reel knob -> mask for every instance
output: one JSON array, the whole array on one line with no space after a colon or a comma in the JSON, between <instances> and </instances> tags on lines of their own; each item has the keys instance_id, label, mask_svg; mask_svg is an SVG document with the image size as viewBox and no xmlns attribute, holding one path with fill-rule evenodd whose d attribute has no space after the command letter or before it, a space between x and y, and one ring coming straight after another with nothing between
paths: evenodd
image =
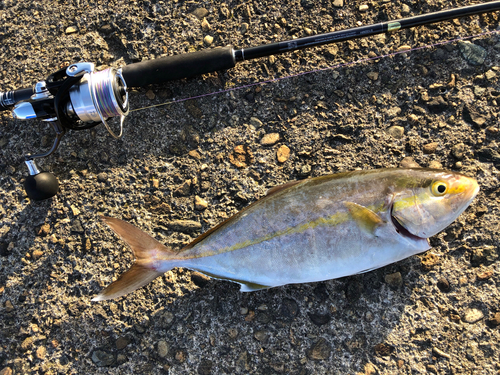
<instances>
[{"instance_id":1,"label":"reel knob","mask_svg":"<svg viewBox=\"0 0 500 375\"><path fill-rule=\"evenodd\" d=\"M34 160L26 160L25 164L26 163L30 172L30 175L26 177L24 184L25 190L29 198L35 201L39 201L43 200L48 199L56 195L59 185L57 178L50 172L40 172L35 164Z\"/></svg>"}]
</instances>

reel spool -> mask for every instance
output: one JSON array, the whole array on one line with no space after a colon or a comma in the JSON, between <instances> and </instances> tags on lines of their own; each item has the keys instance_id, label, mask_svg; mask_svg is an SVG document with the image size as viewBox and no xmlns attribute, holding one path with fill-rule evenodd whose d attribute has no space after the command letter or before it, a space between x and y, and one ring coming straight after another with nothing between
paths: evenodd
<instances>
[{"instance_id":1,"label":"reel spool","mask_svg":"<svg viewBox=\"0 0 500 375\"><path fill-rule=\"evenodd\" d=\"M71 86L69 90L70 101L66 105L66 113L71 117L77 116L79 120L85 123L102 122L110 134L115 138L121 137L123 133L123 124L125 117L129 111L127 86L122 74L121 69L110 68L99 72L94 72L94 64L90 63L82 63L69 66L66 70L67 75L73 77L85 72L81 78L79 84ZM107 123L108 118L120 116L120 130L118 134L115 134Z\"/></svg>"}]
</instances>

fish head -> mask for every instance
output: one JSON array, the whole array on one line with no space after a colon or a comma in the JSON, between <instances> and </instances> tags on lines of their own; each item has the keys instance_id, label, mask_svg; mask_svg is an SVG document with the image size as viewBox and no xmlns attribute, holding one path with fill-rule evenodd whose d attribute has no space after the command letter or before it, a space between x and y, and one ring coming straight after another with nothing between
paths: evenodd
<instances>
[{"instance_id":1,"label":"fish head","mask_svg":"<svg viewBox=\"0 0 500 375\"><path fill-rule=\"evenodd\" d=\"M394 195L391 213L391 218L398 232L421 238L428 238L440 232L454 221L470 204L479 191L479 186L476 180L458 173L434 170L416 170L410 170L407 176L398 183L399 191Z\"/></svg>"}]
</instances>

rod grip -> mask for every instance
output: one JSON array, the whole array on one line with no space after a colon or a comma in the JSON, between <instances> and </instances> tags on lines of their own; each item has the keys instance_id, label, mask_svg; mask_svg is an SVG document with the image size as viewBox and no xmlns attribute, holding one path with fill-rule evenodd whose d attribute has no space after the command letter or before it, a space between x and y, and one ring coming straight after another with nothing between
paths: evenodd
<instances>
[{"instance_id":1,"label":"rod grip","mask_svg":"<svg viewBox=\"0 0 500 375\"><path fill-rule=\"evenodd\" d=\"M234 50L230 45L228 47L209 49L191 53L169 56L127 65L122 68L122 73L127 86L132 87L141 87L149 84L158 83L180 79L231 68L235 66Z\"/></svg>"}]
</instances>

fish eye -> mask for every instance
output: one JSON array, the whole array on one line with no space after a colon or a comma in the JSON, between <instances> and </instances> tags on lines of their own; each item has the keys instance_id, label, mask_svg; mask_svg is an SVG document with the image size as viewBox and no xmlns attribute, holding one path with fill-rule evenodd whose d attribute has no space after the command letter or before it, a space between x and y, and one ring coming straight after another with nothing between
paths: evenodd
<instances>
[{"instance_id":1,"label":"fish eye","mask_svg":"<svg viewBox=\"0 0 500 375\"><path fill-rule=\"evenodd\" d=\"M431 189L433 195L438 196L443 196L447 191L448 190L448 186L445 182L441 181L436 181L438 182L434 182Z\"/></svg>"}]
</instances>

